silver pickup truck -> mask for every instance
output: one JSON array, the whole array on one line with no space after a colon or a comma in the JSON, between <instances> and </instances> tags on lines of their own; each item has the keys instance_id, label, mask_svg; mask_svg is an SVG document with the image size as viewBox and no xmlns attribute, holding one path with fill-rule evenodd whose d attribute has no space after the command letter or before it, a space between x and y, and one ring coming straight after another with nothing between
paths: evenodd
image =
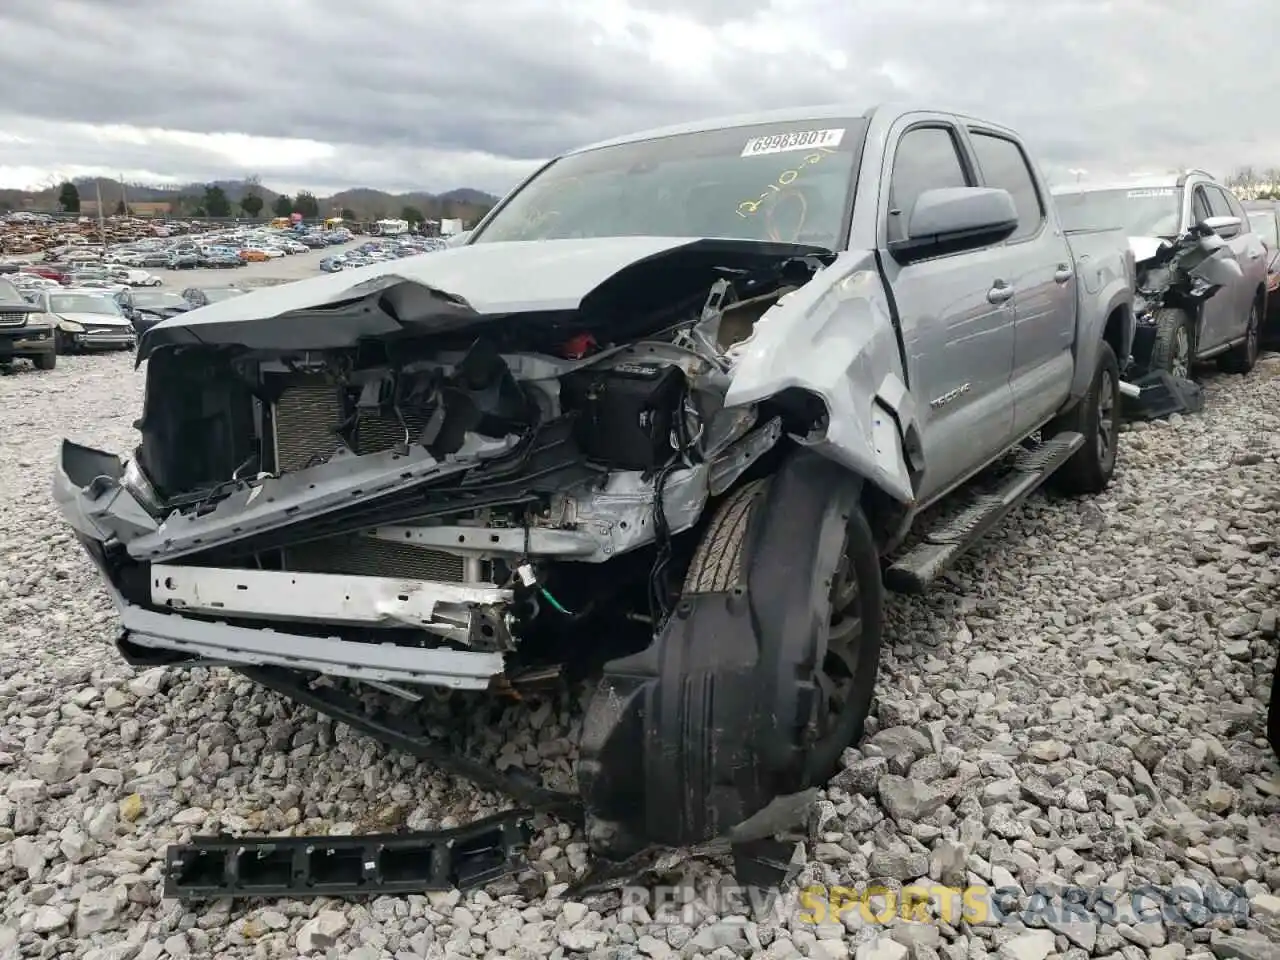
<instances>
[{"instance_id":1,"label":"silver pickup truck","mask_svg":"<svg viewBox=\"0 0 1280 960\"><path fill-rule=\"evenodd\" d=\"M871 704L882 640L884 588L917 591L1047 479L1071 494L1106 488L1116 463L1119 368L1133 341L1133 265L1122 233L1064 235L1046 185L1016 133L987 121L928 110L882 107L873 110L799 109L677 127L613 140L556 157L511 192L458 247L267 289L162 321L142 337L147 383L138 447L130 460L65 441L53 488L63 514L101 570L124 626L118 648L133 664L227 664L278 687L322 674L412 700L423 685L517 691L557 673L602 675L583 720L577 784L595 850L619 856L642 845L769 834L774 811L832 775L843 749L858 739Z\"/></svg>"}]
</instances>

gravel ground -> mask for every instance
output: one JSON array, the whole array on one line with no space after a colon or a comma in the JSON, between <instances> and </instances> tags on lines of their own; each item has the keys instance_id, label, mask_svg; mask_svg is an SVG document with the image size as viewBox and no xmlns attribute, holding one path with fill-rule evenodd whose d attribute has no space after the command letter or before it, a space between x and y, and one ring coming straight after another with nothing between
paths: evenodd
<instances>
[{"instance_id":1,"label":"gravel ground","mask_svg":"<svg viewBox=\"0 0 1280 960\"><path fill-rule=\"evenodd\" d=\"M1075 885L1130 890L1147 883L1210 895L1238 888L1248 903L1248 923L1185 906L1162 917L1101 910L1075 921L871 923L856 910L816 926L795 910L795 894L750 921L696 905L674 917L623 904L616 893L571 903L560 896L586 864L582 839L554 822L541 824L528 874L482 893L344 902L242 902L192 909L158 898L165 845L196 833L370 830L448 824L502 808L503 803L218 671L134 672L114 655L115 617L96 577L49 504L48 467L60 435L127 451L142 382L128 355L61 358L57 371L39 374L24 364L0 379L0 547L7 557L0 579L0 957L330 957L560 956L809 957L868 960L1084 960L1192 960L1277 957L1280 928L1280 778L1264 740L1264 714L1276 633L1275 521L1280 504L1280 358L1267 357L1251 378L1210 377L1206 413L1128 432L1116 481L1106 496L1082 503L1034 500L923 600L895 598L871 734L814 807L801 882L850 886L878 880L891 889L916 881L1018 888L1023 907ZM486 729L471 712L469 750L564 781L570 774L579 704L564 700L505 714ZM675 868L682 881L703 891L720 876L718 863L691 859Z\"/></svg>"}]
</instances>

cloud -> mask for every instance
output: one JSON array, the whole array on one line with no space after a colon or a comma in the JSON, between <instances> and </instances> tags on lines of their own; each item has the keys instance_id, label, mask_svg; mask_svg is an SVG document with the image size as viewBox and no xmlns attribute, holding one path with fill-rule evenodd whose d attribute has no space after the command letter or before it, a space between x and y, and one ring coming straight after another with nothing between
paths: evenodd
<instances>
[{"instance_id":1,"label":"cloud","mask_svg":"<svg viewBox=\"0 0 1280 960\"><path fill-rule=\"evenodd\" d=\"M944 0L496 0L474 5L427 0L225 0L213 5L163 0L5 0L0 9L8 83L0 110L0 186L25 185L65 174L100 172L165 183L259 174L270 187L327 191L357 185L441 191L466 184L501 193L542 158L586 142L665 123L774 107L845 101L861 105L892 97L966 109L1016 127L1028 137L1047 169L1086 168L1094 175L1182 165L1200 165L1224 176L1238 165L1280 166L1280 129L1262 108L1280 82L1274 39L1280 32L1280 7L1271 0L1222 0L1208 13L1188 0L979 0L962 4Z\"/></svg>"}]
</instances>

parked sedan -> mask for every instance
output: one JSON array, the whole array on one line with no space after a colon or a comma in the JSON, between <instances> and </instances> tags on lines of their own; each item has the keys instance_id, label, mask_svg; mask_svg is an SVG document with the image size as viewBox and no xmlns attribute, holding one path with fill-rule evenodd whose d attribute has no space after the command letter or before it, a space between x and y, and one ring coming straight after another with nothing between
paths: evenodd
<instances>
[{"instance_id":1,"label":"parked sedan","mask_svg":"<svg viewBox=\"0 0 1280 960\"><path fill-rule=\"evenodd\" d=\"M132 325L110 292L86 289L70 289L43 292L35 304L39 311L51 318L55 328L55 341L58 353L65 353L98 349L132 349L136 344L136 335Z\"/></svg>"},{"instance_id":2,"label":"parked sedan","mask_svg":"<svg viewBox=\"0 0 1280 960\"><path fill-rule=\"evenodd\" d=\"M135 331L139 336L161 321L192 309L192 304L180 294L170 291L147 290L143 291L121 291L116 298L124 313L130 320Z\"/></svg>"},{"instance_id":3,"label":"parked sedan","mask_svg":"<svg viewBox=\"0 0 1280 960\"><path fill-rule=\"evenodd\" d=\"M182 290L182 295L191 305L193 309L202 306L228 299L235 296L242 295L248 291L233 287L213 288L202 289L193 287Z\"/></svg>"}]
</instances>

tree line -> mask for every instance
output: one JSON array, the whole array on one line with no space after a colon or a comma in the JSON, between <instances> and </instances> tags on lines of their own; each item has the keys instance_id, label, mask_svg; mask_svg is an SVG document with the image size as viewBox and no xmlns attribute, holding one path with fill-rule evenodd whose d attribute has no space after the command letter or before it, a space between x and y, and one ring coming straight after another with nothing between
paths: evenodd
<instances>
[{"instance_id":1,"label":"tree line","mask_svg":"<svg viewBox=\"0 0 1280 960\"><path fill-rule=\"evenodd\" d=\"M251 178L245 191L237 203L233 203L222 187L216 184L207 184L199 196L180 195L170 201L172 216L227 218L234 216L237 207L243 216L254 220L262 216L266 203L256 178ZM275 217L288 217L296 213L309 220L320 217L319 201L312 192L303 190L292 197L281 193L270 206ZM73 182L63 181L58 188L58 206L65 213L80 213L81 199L78 187ZM415 206L405 205L398 211L399 218L419 225L428 219L427 214ZM452 211L446 201L439 216L474 217L474 209ZM122 196L115 206L114 212L120 216L132 213ZM392 214L388 210L369 210L369 220L381 220ZM344 206L338 214L345 220L358 220L356 212Z\"/></svg>"},{"instance_id":2,"label":"tree line","mask_svg":"<svg viewBox=\"0 0 1280 960\"><path fill-rule=\"evenodd\" d=\"M1245 199L1280 200L1280 167L1258 171L1249 165L1238 169L1226 180L1226 185Z\"/></svg>"}]
</instances>

